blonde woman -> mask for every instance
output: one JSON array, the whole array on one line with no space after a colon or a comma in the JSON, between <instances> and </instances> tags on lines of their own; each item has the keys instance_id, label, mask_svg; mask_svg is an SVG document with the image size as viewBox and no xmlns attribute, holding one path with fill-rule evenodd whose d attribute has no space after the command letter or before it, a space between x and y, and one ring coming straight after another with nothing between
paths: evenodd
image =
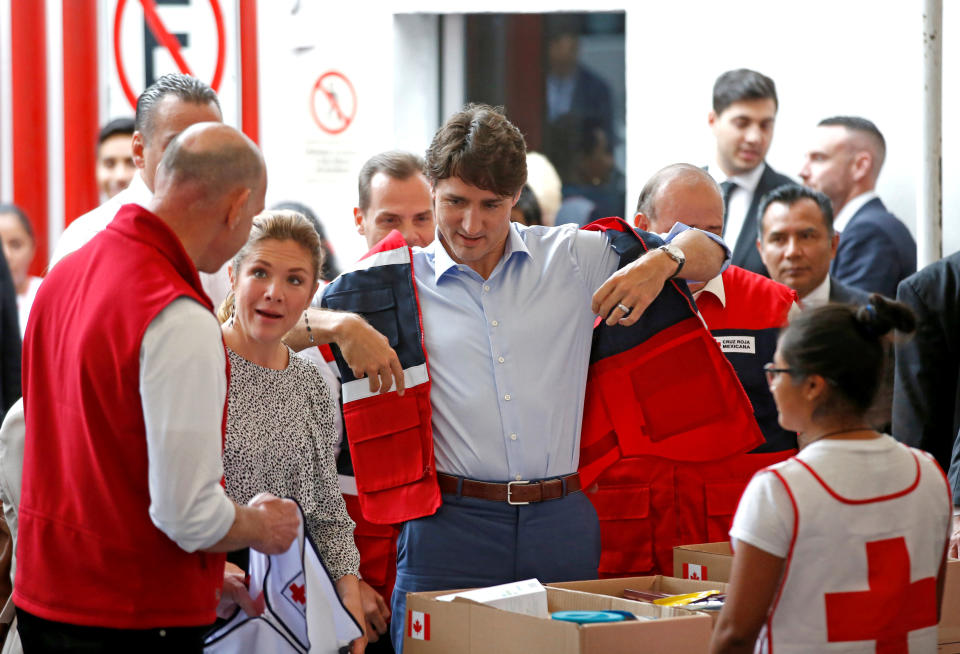
<instances>
[{"instance_id":1,"label":"blonde woman","mask_svg":"<svg viewBox=\"0 0 960 654\"><path fill-rule=\"evenodd\" d=\"M343 601L360 625L364 624L358 581L359 555L353 539L354 524L348 515L338 485L333 449L335 444L334 407L328 388L314 365L289 349L281 339L303 316L318 287L322 261L319 236L304 216L293 211L267 211L256 217L247 242L228 267L232 290L218 311L231 366L224 461L227 494L240 504L263 492L292 497L300 503L306 518L306 528L313 538ZM353 652L363 652L365 637L353 642Z\"/></svg>"}]
</instances>

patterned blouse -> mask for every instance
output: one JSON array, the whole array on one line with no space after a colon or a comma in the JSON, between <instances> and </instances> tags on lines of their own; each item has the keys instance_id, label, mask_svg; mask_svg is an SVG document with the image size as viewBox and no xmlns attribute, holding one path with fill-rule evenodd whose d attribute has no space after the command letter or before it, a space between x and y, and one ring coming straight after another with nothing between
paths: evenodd
<instances>
[{"instance_id":1,"label":"patterned blouse","mask_svg":"<svg viewBox=\"0 0 960 654\"><path fill-rule=\"evenodd\" d=\"M340 491L333 449L336 443L334 423L334 407L328 387L312 363L291 351L287 368L281 371L265 368L246 360L228 348L231 370L230 377L226 442L223 457L227 495L239 504L245 504L260 492L270 492L280 497L292 497L300 503L306 517L306 526L318 547L324 562L335 580L346 574L359 575L359 554L353 539L354 523L348 514Z\"/></svg>"}]
</instances>

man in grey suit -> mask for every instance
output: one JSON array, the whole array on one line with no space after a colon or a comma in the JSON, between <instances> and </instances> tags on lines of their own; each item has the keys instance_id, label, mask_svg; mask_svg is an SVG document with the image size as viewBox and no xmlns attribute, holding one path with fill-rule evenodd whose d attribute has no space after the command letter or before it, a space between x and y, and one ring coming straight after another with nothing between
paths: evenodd
<instances>
[{"instance_id":1,"label":"man in grey suit","mask_svg":"<svg viewBox=\"0 0 960 654\"><path fill-rule=\"evenodd\" d=\"M830 198L836 216L834 228L841 236L830 273L845 284L870 292L878 292L888 297L895 297L898 283L916 271L916 245L909 231L901 221L888 211L874 189L885 158L886 145L883 136L874 123L863 118L850 116L837 116L821 120L815 133L813 146L806 155L806 161L799 175L806 185L823 193Z\"/></svg>"},{"instance_id":2,"label":"man in grey suit","mask_svg":"<svg viewBox=\"0 0 960 654\"><path fill-rule=\"evenodd\" d=\"M793 182L790 178L776 172L764 161L772 140L778 105L776 88L772 79L758 72L746 69L727 71L718 77L713 87L713 108L707 118L716 139L716 163L706 167L722 189L725 209L723 237L733 250L732 264L765 276L769 275L755 247L756 225L760 200L764 194L783 184Z\"/></svg>"},{"instance_id":3,"label":"man in grey suit","mask_svg":"<svg viewBox=\"0 0 960 654\"><path fill-rule=\"evenodd\" d=\"M762 198L756 244L758 253L773 279L795 290L803 307L819 306L831 302L862 304L867 302L868 296L866 292L847 286L829 274L831 262L837 251L839 235L833 230L833 213L829 199L822 193L792 183L776 188Z\"/></svg>"}]
</instances>

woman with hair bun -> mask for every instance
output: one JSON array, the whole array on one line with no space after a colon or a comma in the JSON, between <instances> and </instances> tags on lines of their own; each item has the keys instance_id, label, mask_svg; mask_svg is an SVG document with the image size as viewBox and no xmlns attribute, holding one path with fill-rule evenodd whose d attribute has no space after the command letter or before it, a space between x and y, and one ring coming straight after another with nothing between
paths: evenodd
<instances>
[{"instance_id":1,"label":"woman with hair bun","mask_svg":"<svg viewBox=\"0 0 960 654\"><path fill-rule=\"evenodd\" d=\"M735 552L727 599L714 631L711 652L935 652L952 502L943 473L932 457L869 428L865 417L882 379L887 341L895 330L906 334L915 330L914 316L906 306L874 293L865 307L832 304L803 312L782 332L773 361L765 367L781 427L798 432L799 455L755 474L741 498L730 533Z\"/></svg>"}]
</instances>

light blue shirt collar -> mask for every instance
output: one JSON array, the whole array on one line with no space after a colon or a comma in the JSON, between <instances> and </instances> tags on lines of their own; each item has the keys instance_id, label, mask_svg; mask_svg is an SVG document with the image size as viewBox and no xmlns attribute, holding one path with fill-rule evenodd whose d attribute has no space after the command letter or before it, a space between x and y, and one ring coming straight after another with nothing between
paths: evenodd
<instances>
[{"instance_id":1,"label":"light blue shirt collar","mask_svg":"<svg viewBox=\"0 0 960 654\"><path fill-rule=\"evenodd\" d=\"M441 242L439 230L437 230L434 241L424 249L428 255L432 253L434 261L434 283L439 283L440 279L449 271L455 268L459 269L460 264L453 259ZM530 259L534 259L522 237L517 223L511 222L503 255L489 277L493 278L514 253L525 253Z\"/></svg>"}]
</instances>

